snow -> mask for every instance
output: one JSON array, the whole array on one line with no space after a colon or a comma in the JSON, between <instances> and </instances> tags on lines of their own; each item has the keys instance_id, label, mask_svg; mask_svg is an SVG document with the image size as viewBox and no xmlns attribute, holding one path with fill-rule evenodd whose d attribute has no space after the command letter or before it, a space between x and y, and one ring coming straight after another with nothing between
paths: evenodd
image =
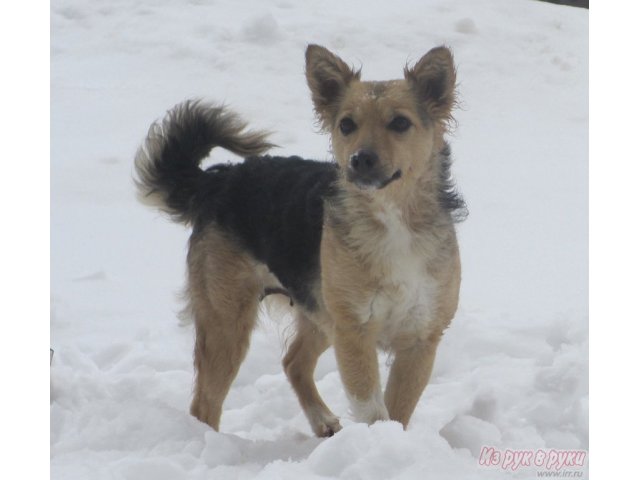
<instances>
[{"instance_id":1,"label":"snow","mask_svg":"<svg viewBox=\"0 0 640 480\"><path fill-rule=\"evenodd\" d=\"M54 0L51 7L51 345L55 352L51 368L50 435L52 479L356 478L531 478L533 466L507 472L477 463L483 445L503 449L588 449L587 190L588 114L588 11L528 0L371 2L362 0L310 2L115 0L97 2ZM453 49L457 65L461 103L451 140L455 161L453 170L471 211L468 220L459 227L463 272L460 310L441 343L432 378L405 433L397 423L381 422L370 427L353 422L331 350L321 357L316 373L319 391L333 411L342 418L343 430L330 439L315 439L279 364L289 331L286 320L263 317L252 338L252 347L225 403L220 434L192 418L188 412L193 379L192 358L193 331L178 322L188 231L136 202L132 180L132 157L151 123L176 103L195 96L226 103L256 127L272 130L278 153L330 160L328 137L318 134L302 69L306 43L321 43L363 70L364 79L398 78L406 62L414 62L431 47L444 43ZM214 152L213 161L233 158L227 151ZM381 354L382 378L387 379L386 358Z\"/></svg>"}]
</instances>

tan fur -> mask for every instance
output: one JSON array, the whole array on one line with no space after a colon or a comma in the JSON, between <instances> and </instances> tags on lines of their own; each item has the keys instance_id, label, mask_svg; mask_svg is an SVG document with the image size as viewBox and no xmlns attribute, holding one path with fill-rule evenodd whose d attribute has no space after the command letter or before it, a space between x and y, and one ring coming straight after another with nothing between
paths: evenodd
<instances>
[{"instance_id":1,"label":"tan fur","mask_svg":"<svg viewBox=\"0 0 640 480\"><path fill-rule=\"evenodd\" d=\"M321 247L321 274L315 286L319 307L313 313L295 306L297 331L282 362L286 373L316 436L330 436L341 428L337 418L322 401L312 378L319 355L333 344L342 379L356 420L372 423L379 420L396 419L406 427L431 374L439 339L456 312L460 279L460 262L453 222L438 205L438 173L437 156L442 146L454 103L455 70L450 52L442 47L432 50L412 68L405 69L405 79L385 82L365 82L339 58L322 47L310 46L307 51L307 78L320 124L331 134L334 157L344 172L351 156L361 148L375 150L388 177L400 169L403 177L379 190L361 190L341 176L338 183L344 194L340 204L327 204ZM275 278L238 246L212 227L192 237L189 254L189 306L196 325L195 365L197 372L192 414L218 430L223 401L247 351L261 293L268 287L280 287ZM383 396L377 357L378 347L389 351L393 359L388 382ZM386 128L397 114L411 120L412 128L402 134ZM349 115L358 125L358 131L346 136L339 131L339 120ZM340 215L343 222L331 221Z\"/></svg>"},{"instance_id":2,"label":"tan fur","mask_svg":"<svg viewBox=\"0 0 640 480\"><path fill-rule=\"evenodd\" d=\"M437 173L436 156L444 143L443 137L455 102L454 94L455 72L449 51L443 48L435 49L423 57L413 69L405 69L405 80L382 82L362 82L355 71L350 76L341 60L333 70L329 65L336 57L321 47L310 47L307 56L307 75L318 115L324 128L330 132L335 159L345 172L352 154L363 148L375 150L388 177L399 168L403 173L402 179L376 191L361 191L341 177L341 186L348 192L342 209L349 213L349 231L342 232L331 229L331 222L325 226L321 248L322 292L326 310L334 323L336 356L343 381L355 409L362 409L360 419L370 423L388 418L399 421L406 427L431 373L440 336L451 320L457 307L460 278L460 264L454 228L437 207ZM392 305L407 285L392 279L404 254L421 263L417 268L407 264L408 278L424 276L427 287L433 290L429 296L430 309L423 312L430 317L424 322L393 329L384 323L391 319L375 317L377 303ZM389 349L394 357L384 398L384 406L380 404L381 390L376 350L378 346ZM393 250L391 226L406 228L406 247L412 251ZM411 120L412 129L400 134L388 130L387 125L398 114ZM351 117L358 126L357 132L344 136L339 131L339 119ZM334 101L323 97L323 89L317 85L326 77L332 78ZM445 77L444 83L432 85L429 79ZM435 98L429 91L442 87ZM385 224L385 217L392 219Z\"/></svg>"},{"instance_id":3,"label":"tan fur","mask_svg":"<svg viewBox=\"0 0 640 480\"><path fill-rule=\"evenodd\" d=\"M193 415L218 430L223 402L245 356L249 345L250 335L255 322L261 285L257 273L255 262L248 255L212 227L191 238L188 259L188 284L189 306L195 323L196 335L194 362L196 369L195 389L191 409Z\"/></svg>"},{"instance_id":4,"label":"tan fur","mask_svg":"<svg viewBox=\"0 0 640 480\"><path fill-rule=\"evenodd\" d=\"M338 418L329 409L320 397L313 379L313 374L318 358L330 345L327 335L300 312L297 322L297 330L295 338L289 347L283 363L286 374L313 429L315 434L319 436L327 436L340 429Z\"/></svg>"}]
</instances>

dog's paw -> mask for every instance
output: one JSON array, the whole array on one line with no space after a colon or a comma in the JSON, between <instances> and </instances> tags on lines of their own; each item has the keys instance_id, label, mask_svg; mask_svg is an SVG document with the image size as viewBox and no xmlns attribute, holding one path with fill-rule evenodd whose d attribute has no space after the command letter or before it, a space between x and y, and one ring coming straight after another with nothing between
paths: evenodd
<instances>
[{"instance_id":1,"label":"dog's paw","mask_svg":"<svg viewBox=\"0 0 640 480\"><path fill-rule=\"evenodd\" d=\"M342 429L342 427L338 419L334 417L333 421L328 422L317 425L314 429L314 433L319 437L330 437Z\"/></svg>"},{"instance_id":2,"label":"dog's paw","mask_svg":"<svg viewBox=\"0 0 640 480\"><path fill-rule=\"evenodd\" d=\"M360 400L350 395L351 411L356 421L369 424L370 425L378 421L385 421L390 419L389 414L385 405L381 392L376 392L368 400Z\"/></svg>"},{"instance_id":3,"label":"dog's paw","mask_svg":"<svg viewBox=\"0 0 640 480\"><path fill-rule=\"evenodd\" d=\"M329 411L318 408L317 410L306 412L312 428L316 436L321 437L330 437L342 429L342 427L338 418Z\"/></svg>"}]
</instances>

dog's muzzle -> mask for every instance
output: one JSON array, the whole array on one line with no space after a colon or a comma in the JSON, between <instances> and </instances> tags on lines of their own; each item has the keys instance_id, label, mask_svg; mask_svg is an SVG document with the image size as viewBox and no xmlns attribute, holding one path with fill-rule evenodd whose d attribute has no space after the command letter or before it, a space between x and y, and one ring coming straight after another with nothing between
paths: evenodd
<instances>
[{"instance_id":1,"label":"dog's muzzle","mask_svg":"<svg viewBox=\"0 0 640 480\"><path fill-rule=\"evenodd\" d=\"M378 155L374 151L362 149L352 155L349 160L349 165L347 169L347 180L361 189L381 189L385 187L402 176L402 171L398 169L391 175L386 174L381 166Z\"/></svg>"}]
</instances>

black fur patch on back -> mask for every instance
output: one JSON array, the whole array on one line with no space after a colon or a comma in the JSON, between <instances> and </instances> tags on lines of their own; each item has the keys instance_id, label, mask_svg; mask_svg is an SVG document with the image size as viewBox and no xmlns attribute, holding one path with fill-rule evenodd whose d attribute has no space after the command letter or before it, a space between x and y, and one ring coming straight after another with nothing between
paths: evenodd
<instances>
[{"instance_id":1,"label":"black fur patch on back","mask_svg":"<svg viewBox=\"0 0 640 480\"><path fill-rule=\"evenodd\" d=\"M215 165L206 170L193 203L198 208L195 214L194 233L213 222L239 241L257 260L265 264L290 293L294 301L312 310L318 306L311 290L319 272L319 254L322 231L324 198L332 192L332 186L337 177L337 167L334 163L305 160L299 157L287 157L256 156L247 158L243 163Z\"/></svg>"},{"instance_id":2,"label":"black fur patch on back","mask_svg":"<svg viewBox=\"0 0 640 480\"><path fill-rule=\"evenodd\" d=\"M296 156L288 157L253 156L238 164L218 164L208 168L200 178L196 196L193 200L194 235L213 222L239 242L259 261L265 264L290 294L293 300L311 311L318 307L312 291L320 269L320 247L324 216L324 201L340 197L336 183L338 168L335 163L306 160ZM438 199L441 208L451 215L452 221L462 221L467 215L466 204L456 190L450 172L451 159L449 146L447 144L440 153L440 163ZM348 229L349 225L332 225L335 229ZM335 224L335 218L328 219Z\"/></svg>"}]
</instances>

